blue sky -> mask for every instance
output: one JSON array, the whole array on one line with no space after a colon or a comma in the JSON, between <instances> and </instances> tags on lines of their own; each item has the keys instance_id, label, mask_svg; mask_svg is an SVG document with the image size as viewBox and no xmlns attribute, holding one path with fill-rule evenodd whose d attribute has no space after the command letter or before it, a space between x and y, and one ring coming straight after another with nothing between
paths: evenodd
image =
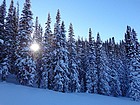
<instances>
[{"instance_id":1,"label":"blue sky","mask_svg":"<svg viewBox=\"0 0 140 105\"><path fill-rule=\"evenodd\" d=\"M66 29L68 31L69 24L72 23L74 28L74 32L76 37L80 36L81 37L88 38L88 29L92 27L93 35L96 40L96 36L97 32L99 32L103 41L107 40L109 37L113 37L114 36L117 42L122 39L124 39L124 34L126 30L126 26L129 25L136 30L136 31L138 35L138 39L140 39L140 0L31 0L32 5L32 9L34 20L37 15L39 18L39 20L42 26L45 27L45 23L47 19L47 14L49 13L51 14L52 22L52 31L54 24L57 10L60 9L61 15L61 21L62 19L65 23ZM24 0L19 0L20 8L21 11L23 7ZM9 8L9 6L10 0L7 0L7 8ZM15 4L18 0L14 0Z\"/></svg>"}]
</instances>

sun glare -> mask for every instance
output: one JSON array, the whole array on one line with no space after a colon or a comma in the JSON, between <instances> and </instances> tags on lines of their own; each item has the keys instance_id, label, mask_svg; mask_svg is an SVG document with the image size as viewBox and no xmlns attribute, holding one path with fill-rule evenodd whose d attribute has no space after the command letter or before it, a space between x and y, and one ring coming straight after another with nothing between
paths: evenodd
<instances>
[{"instance_id":1,"label":"sun glare","mask_svg":"<svg viewBox=\"0 0 140 105\"><path fill-rule=\"evenodd\" d=\"M40 47L39 46L37 43L33 43L30 47L32 51L36 52L37 51L38 51Z\"/></svg>"}]
</instances>

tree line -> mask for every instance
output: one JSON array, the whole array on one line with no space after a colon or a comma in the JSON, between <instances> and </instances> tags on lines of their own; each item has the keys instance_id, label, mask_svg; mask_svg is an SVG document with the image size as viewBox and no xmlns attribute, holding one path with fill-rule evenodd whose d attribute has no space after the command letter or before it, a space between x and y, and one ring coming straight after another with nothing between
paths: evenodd
<instances>
[{"instance_id":1,"label":"tree line","mask_svg":"<svg viewBox=\"0 0 140 105\"><path fill-rule=\"evenodd\" d=\"M0 70L1 80L6 81L7 76L11 74L15 75L20 84L30 86L41 88L45 88L61 92L85 92L117 97L118 96L129 97L135 100L140 100L140 45L137 38L137 32L128 25L125 34L125 38L118 43L116 43L114 37L108 39L107 41L103 42L100 37L100 33L97 33L96 40L93 38L91 27L89 30L88 39L79 38L75 39L74 31L72 23L70 23L68 31L68 36L66 39L66 31L64 21L61 21L60 11L58 9L56 16L56 21L54 25L54 31L52 31L51 26L51 17L49 13L48 16L44 34L43 29L40 24L37 16L34 26L33 23L33 15L31 9L31 5L30 0L25 0L24 6L20 17L19 14L19 4L15 8L13 0L12 0L7 14L6 13L6 0L3 0L3 2L0 6ZM30 49L31 43L37 43L40 47L39 51L34 52Z\"/></svg>"}]
</instances>

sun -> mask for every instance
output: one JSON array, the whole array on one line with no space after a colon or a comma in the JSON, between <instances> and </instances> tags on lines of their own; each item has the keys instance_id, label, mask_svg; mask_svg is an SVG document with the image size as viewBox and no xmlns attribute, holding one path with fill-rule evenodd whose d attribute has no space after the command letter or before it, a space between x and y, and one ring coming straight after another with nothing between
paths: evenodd
<instances>
[{"instance_id":1,"label":"sun","mask_svg":"<svg viewBox=\"0 0 140 105\"><path fill-rule=\"evenodd\" d=\"M33 43L30 47L30 48L32 51L37 52L40 48L38 44L37 43Z\"/></svg>"}]
</instances>

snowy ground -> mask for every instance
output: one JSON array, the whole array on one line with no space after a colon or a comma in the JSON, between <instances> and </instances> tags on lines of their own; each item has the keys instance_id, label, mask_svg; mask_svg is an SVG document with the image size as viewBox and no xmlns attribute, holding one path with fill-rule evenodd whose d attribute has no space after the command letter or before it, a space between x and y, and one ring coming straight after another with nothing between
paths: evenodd
<instances>
[{"instance_id":1,"label":"snowy ground","mask_svg":"<svg viewBox=\"0 0 140 105\"><path fill-rule=\"evenodd\" d=\"M131 101L130 99L124 98L118 98L105 96L92 94L82 93L61 93L48 90L43 89L39 89L35 88L27 87L19 85L12 84L10 83L0 82L0 105L140 105L140 102Z\"/></svg>"}]
</instances>

